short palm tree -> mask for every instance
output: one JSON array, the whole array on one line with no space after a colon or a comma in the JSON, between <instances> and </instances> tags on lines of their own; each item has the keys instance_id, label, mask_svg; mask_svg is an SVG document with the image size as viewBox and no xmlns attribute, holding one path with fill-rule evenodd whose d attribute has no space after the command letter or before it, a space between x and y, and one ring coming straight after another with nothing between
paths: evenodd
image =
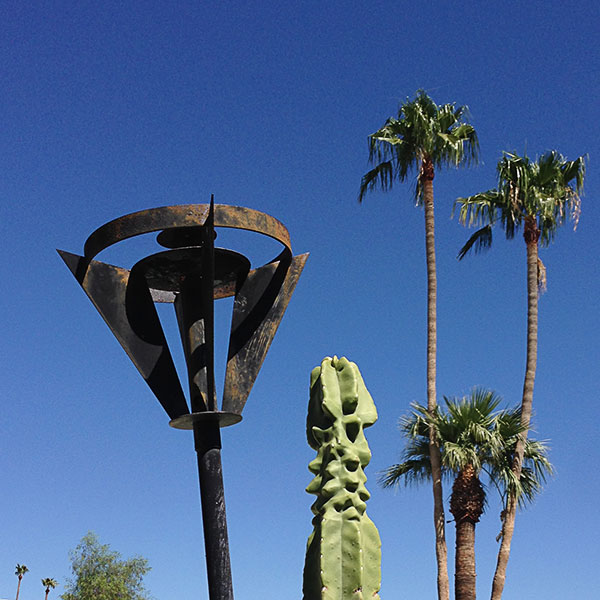
<instances>
[{"instance_id":1,"label":"short palm tree","mask_svg":"<svg viewBox=\"0 0 600 600\"><path fill-rule=\"evenodd\" d=\"M491 247L493 226L500 222L508 239L512 239L522 226L526 248L528 313L527 322L527 356L521 407L522 431L515 453L513 467L514 477L518 480L522 466L528 429L531 417L537 358L538 316L538 288L545 285L545 269L538 256L538 244L548 245L553 239L557 229L570 217L574 219L576 226L580 212L580 201L585 173L585 158L581 156L570 162L555 151L549 151L533 162L526 156L521 157L514 153L505 153L497 165L498 188L465 198L459 198L455 204L460 207L459 217L461 222L468 225L479 224L484 226L474 233L459 253L460 260L471 250L478 251ZM517 501L509 496L502 531L502 537L492 591L492 600L500 600L504 586L516 514Z\"/></svg>"},{"instance_id":2,"label":"short palm tree","mask_svg":"<svg viewBox=\"0 0 600 600\"><path fill-rule=\"evenodd\" d=\"M29 570L26 565L17 564L16 566L15 575L17 575L18 579L18 585L16 595L16 600L18 600L20 591L20 587L23 577L28 571Z\"/></svg>"},{"instance_id":3,"label":"short palm tree","mask_svg":"<svg viewBox=\"0 0 600 600\"><path fill-rule=\"evenodd\" d=\"M428 410L433 412L437 404L436 392L437 298L437 283L435 250L433 181L436 170L446 166L458 166L477 161L479 146L475 129L466 122L467 107L450 104L438 105L421 89L414 100L407 100L399 109L398 116L389 118L383 127L369 136L370 162L376 166L362 177L358 201L363 200L367 192L377 187L387 190L391 188L394 181L404 182L413 169L418 173L415 194L416 202L424 206L427 274L427 394ZM439 600L447 600L449 596L447 557L439 449L432 434L430 442L431 463L433 467L434 520L436 536L436 551Z\"/></svg>"},{"instance_id":4,"label":"short palm tree","mask_svg":"<svg viewBox=\"0 0 600 600\"><path fill-rule=\"evenodd\" d=\"M429 430L434 428L441 452L442 476L454 479L450 501L450 511L454 517L456 530L455 573L455 600L474 600L476 595L475 546L475 527L485 509L486 494L480 478L482 473L486 473L491 483L501 492L503 501L507 498L509 492L517 498L521 504L531 501L552 469L547 457L547 449L543 443L530 440L526 442L526 458L519 482L513 478L512 460L522 427L520 421L520 410L496 410L501 400L494 392L476 388L468 397L445 399L446 412L436 409L433 415L424 407L414 403L411 415L401 419L400 426L408 441L402 457L404 461L387 469L381 479L385 487L397 485L401 480L407 484L428 481L432 476L429 448Z\"/></svg>"},{"instance_id":5,"label":"short palm tree","mask_svg":"<svg viewBox=\"0 0 600 600\"><path fill-rule=\"evenodd\" d=\"M54 579L50 578L46 578L41 580L42 585L45 587L45 600L47 600L50 590L55 588L58 586L58 582Z\"/></svg>"}]
</instances>

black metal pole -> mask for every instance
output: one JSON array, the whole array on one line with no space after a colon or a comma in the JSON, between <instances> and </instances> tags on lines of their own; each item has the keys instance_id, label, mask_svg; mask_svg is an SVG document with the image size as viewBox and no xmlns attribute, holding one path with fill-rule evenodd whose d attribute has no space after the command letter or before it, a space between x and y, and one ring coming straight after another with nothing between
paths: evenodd
<instances>
[{"instance_id":1,"label":"black metal pole","mask_svg":"<svg viewBox=\"0 0 600 600\"><path fill-rule=\"evenodd\" d=\"M217 420L210 419L194 422L194 438L198 461L200 491L209 593L210 600L233 600L233 591L229 550L221 457L221 444L219 424Z\"/></svg>"},{"instance_id":2,"label":"black metal pole","mask_svg":"<svg viewBox=\"0 0 600 600\"><path fill-rule=\"evenodd\" d=\"M193 426L195 448L197 455L200 493L209 593L210 600L233 600L233 591L227 529L221 457L221 441L218 417L210 408L213 391L208 383L211 379L212 369L207 368L208 341L205 329L205 314L200 296L201 280L191 276L182 286L182 291L174 302L183 342L185 355L189 373L192 412L199 416Z\"/></svg>"},{"instance_id":3,"label":"black metal pole","mask_svg":"<svg viewBox=\"0 0 600 600\"><path fill-rule=\"evenodd\" d=\"M197 417L193 424L194 441L197 458L209 595L210 600L233 600L233 592L222 471L220 425L216 408L216 394L214 380L214 232L211 200L211 211L207 227L201 229L199 241L202 249L202 263L184 276L174 304L183 344L189 379L191 410Z\"/></svg>"}]
</instances>

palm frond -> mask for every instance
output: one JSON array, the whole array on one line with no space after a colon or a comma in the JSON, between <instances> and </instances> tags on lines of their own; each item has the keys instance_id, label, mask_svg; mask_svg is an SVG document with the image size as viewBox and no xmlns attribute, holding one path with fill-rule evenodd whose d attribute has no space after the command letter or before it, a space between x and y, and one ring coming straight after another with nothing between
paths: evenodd
<instances>
[{"instance_id":1,"label":"palm frond","mask_svg":"<svg viewBox=\"0 0 600 600\"><path fill-rule=\"evenodd\" d=\"M546 268L542 261L538 257L537 264L537 279L538 289L539 293L544 293L547 288L547 275Z\"/></svg>"},{"instance_id":2,"label":"palm frond","mask_svg":"<svg viewBox=\"0 0 600 600\"><path fill-rule=\"evenodd\" d=\"M454 206L460 206L459 219L462 224L467 225L480 224L492 226L497 223L501 224L507 239L512 239L524 224L535 220L539 233L539 243L543 246L548 245L553 239L558 228L568 219L572 219L576 229L581 209L581 197L585 173L585 157L582 156L573 161L568 161L556 151L552 150L542 155L533 161L526 155L520 156L515 152L504 152L497 165L498 185L496 189L466 198L459 198Z\"/></svg>"},{"instance_id":3,"label":"palm frond","mask_svg":"<svg viewBox=\"0 0 600 600\"><path fill-rule=\"evenodd\" d=\"M475 130L466 120L468 113L467 107L457 107L453 104L437 105L424 90L418 90L414 99L407 99L399 108L397 117L389 117L381 128L369 136L369 162L377 166L383 162L390 162L394 167L386 173L386 179L372 178L372 171L363 177L359 197L361 201L366 192L374 188L378 182L383 190L390 189L392 180L404 181L410 171L420 172L421 165L424 160L430 161L436 167L467 165L478 161L479 144ZM415 188L415 197L418 204L422 194L422 182L417 174L417 184ZM365 177L369 184L365 186Z\"/></svg>"},{"instance_id":4,"label":"palm frond","mask_svg":"<svg viewBox=\"0 0 600 600\"><path fill-rule=\"evenodd\" d=\"M476 254L481 252L490 248L492 244L492 225L486 225L473 234L459 252L457 256L458 260L462 260L472 249Z\"/></svg>"},{"instance_id":5,"label":"palm frond","mask_svg":"<svg viewBox=\"0 0 600 600\"><path fill-rule=\"evenodd\" d=\"M499 204L499 192L496 190L488 190L488 191L464 198L459 198L455 201L453 209L453 216L457 206L460 206L459 215L459 222L465 225L469 226L493 223L496 219L496 214Z\"/></svg>"},{"instance_id":6,"label":"palm frond","mask_svg":"<svg viewBox=\"0 0 600 600\"><path fill-rule=\"evenodd\" d=\"M358 199L361 203L367 191L375 187L378 182L385 191L391 186L393 179L393 167L391 161L383 161L374 168L365 174L362 179Z\"/></svg>"},{"instance_id":7,"label":"palm frond","mask_svg":"<svg viewBox=\"0 0 600 600\"><path fill-rule=\"evenodd\" d=\"M444 397L445 409L438 407L431 415L426 407L417 403L412 403L410 413L402 417L399 422L400 429L406 440L400 463L391 466L381 474L380 483L385 487L397 486L402 482L406 485L419 484L431 478L429 447L429 430L433 427L440 447L443 479L455 476L468 465L488 475L490 482L498 491L504 504L509 496L517 497L520 506L524 506L533 500L552 471L546 443L528 438L525 443L524 459L521 477L518 481L512 469L516 445L526 428L521 422L521 407L510 409L498 409L503 399L494 392L483 388L474 388L469 395L461 398Z\"/></svg>"},{"instance_id":8,"label":"palm frond","mask_svg":"<svg viewBox=\"0 0 600 600\"><path fill-rule=\"evenodd\" d=\"M423 461L416 459L411 459L399 464L394 465L382 472L379 478L379 482L382 487L397 487L402 481L406 486L423 483L431 478L431 467L429 461Z\"/></svg>"}]
</instances>

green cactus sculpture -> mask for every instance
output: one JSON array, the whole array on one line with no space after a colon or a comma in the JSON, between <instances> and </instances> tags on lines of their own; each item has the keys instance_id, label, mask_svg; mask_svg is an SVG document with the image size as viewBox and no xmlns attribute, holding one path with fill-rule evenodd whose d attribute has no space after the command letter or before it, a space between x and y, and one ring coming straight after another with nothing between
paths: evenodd
<instances>
[{"instance_id":1,"label":"green cactus sculpture","mask_svg":"<svg viewBox=\"0 0 600 600\"><path fill-rule=\"evenodd\" d=\"M309 465L309 470L316 475L305 491L318 496L311 509L315 516L312 522L314 529L308 540L304 571L303 600L378 600L381 578L381 544L378 530L366 513L366 501L370 496L365 486L366 477L363 470L372 456L362 429L373 424L377 418L376 408L356 365L345 358L327 358L311 372L311 385L307 424L308 444L317 451L317 456Z\"/></svg>"}]
</instances>

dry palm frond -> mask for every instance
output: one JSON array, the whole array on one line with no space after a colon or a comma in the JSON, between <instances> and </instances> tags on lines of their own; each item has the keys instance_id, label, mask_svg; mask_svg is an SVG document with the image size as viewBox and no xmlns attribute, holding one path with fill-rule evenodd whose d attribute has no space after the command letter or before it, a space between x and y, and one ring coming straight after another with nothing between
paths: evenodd
<instances>
[{"instance_id":1,"label":"dry palm frond","mask_svg":"<svg viewBox=\"0 0 600 600\"><path fill-rule=\"evenodd\" d=\"M538 289L540 293L546 292L547 287L547 282L546 269L542 261L538 257L537 264L537 277Z\"/></svg>"}]
</instances>

